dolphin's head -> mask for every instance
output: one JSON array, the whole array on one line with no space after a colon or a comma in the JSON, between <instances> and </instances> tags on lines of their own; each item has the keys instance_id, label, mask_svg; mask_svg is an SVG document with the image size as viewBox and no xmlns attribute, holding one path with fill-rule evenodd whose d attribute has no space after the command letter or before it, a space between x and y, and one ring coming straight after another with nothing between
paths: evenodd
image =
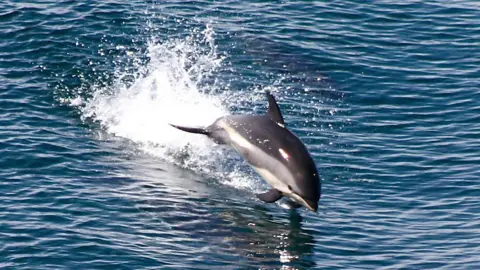
<instances>
[{"instance_id":1,"label":"dolphin's head","mask_svg":"<svg viewBox=\"0 0 480 270\"><path fill-rule=\"evenodd\" d=\"M321 194L321 187L320 180L315 167L315 172L305 173L306 174L300 173L296 175L295 184L287 186L291 192L290 197L298 203L315 212L317 211L318 207L318 202L320 198Z\"/></svg>"}]
</instances>

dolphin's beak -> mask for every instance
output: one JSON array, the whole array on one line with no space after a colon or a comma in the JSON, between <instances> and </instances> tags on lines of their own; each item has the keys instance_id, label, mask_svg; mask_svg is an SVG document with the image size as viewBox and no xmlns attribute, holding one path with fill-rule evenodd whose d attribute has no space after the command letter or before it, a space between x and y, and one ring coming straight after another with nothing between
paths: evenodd
<instances>
[{"instance_id":1,"label":"dolphin's beak","mask_svg":"<svg viewBox=\"0 0 480 270\"><path fill-rule=\"evenodd\" d=\"M317 212L318 208L318 202L307 199L301 196L296 193L290 193L289 196L290 197L295 201L300 204L312 211L315 212Z\"/></svg>"},{"instance_id":2,"label":"dolphin's beak","mask_svg":"<svg viewBox=\"0 0 480 270\"><path fill-rule=\"evenodd\" d=\"M305 204L305 206L310 210L314 212L317 212L318 208L318 204L319 203L308 200L305 199L306 206Z\"/></svg>"}]
</instances>

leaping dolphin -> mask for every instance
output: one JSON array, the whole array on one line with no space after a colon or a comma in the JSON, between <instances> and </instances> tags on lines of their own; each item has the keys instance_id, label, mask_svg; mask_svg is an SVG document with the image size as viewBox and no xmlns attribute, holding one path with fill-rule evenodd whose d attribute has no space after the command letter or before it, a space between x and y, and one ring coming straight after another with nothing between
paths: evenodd
<instances>
[{"instance_id":1,"label":"leaping dolphin","mask_svg":"<svg viewBox=\"0 0 480 270\"><path fill-rule=\"evenodd\" d=\"M282 114L274 97L270 93L266 92L269 104L266 115L230 115L218 118L214 123L207 127L202 128L196 127L187 127L170 124L172 126L186 132L206 135L218 144L226 144L232 146L255 170L273 188L266 192L255 195L261 200L267 203L272 203L286 196L293 200L292 205L296 207L304 206L316 213L321 193L321 185L316 166L305 145L290 131L286 128Z\"/></svg>"}]
</instances>

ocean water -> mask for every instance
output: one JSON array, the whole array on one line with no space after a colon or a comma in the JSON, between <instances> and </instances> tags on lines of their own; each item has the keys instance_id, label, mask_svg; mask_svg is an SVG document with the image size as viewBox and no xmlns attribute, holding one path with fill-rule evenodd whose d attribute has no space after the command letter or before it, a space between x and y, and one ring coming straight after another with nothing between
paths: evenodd
<instances>
[{"instance_id":1,"label":"ocean water","mask_svg":"<svg viewBox=\"0 0 480 270\"><path fill-rule=\"evenodd\" d=\"M0 5L0 269L480 269L480 6L477 1L205 1L102 1L4 0ZM281 204L264 204L254 195L269 188L233 150L213 144L206 138L177 131L167 124L206 125L225 114L261 114L266 110L265 89L276 95L288 127L304 141L316 162L322 181L322 195L318 212L285 209Z\"/></svg>"}]
</instances>

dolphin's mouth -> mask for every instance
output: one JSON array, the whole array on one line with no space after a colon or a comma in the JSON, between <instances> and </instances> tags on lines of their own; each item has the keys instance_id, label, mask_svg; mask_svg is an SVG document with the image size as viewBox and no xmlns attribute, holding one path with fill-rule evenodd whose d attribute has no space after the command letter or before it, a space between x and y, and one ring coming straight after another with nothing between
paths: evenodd
<instances>
[{"instance_id":1,"label":"dolphin's mouth","mask_svg":"<svg viewBox=\"0 0 480 270\"><path fill-rule=\"evenodd\" d=\"M318 202L307 199L295 193L289 193L291 194L290 197L294 199L297 202L304 206L308 209L314 212L317 212L318 208Z\"/></svg>"},{"instance_id":2,"label":"dolphin's mouth","mask_svg":"<svg viewBox=\"0 0 480 270\"><path fill-rule=\"evenodd\" d=\"M314 212L317 212L318 208L318 203L316 202L311 201L307 199L304 199L305 205L308 209Z\"/></svg>"}]
</instances>

